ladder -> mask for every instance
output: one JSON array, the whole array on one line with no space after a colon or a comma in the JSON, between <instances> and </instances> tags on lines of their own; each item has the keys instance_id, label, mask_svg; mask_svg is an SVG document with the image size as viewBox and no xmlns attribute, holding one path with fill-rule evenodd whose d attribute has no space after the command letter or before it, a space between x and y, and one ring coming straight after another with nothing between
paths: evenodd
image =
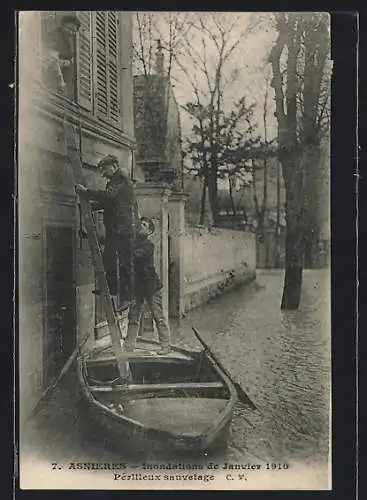
<instances>
[{"instance_id":1,"label":"ladder","mask_svg":"<svg viewBox=\"0 0 367 500\"><path fill-rule=\"evenodd\" d=\"M89 200L81 194L80 203L84 225L86 230L92 256L92 260L95 271L97 287L99 291L103 309L105 312L115 356L119 371L120 376L123 382L127 380L129 376L129 365L121 345L121 335L116 316L114 304L110 294L105 272L102 256L98 240L96 228L91 207ZM76 142L74 126L72 122L64 114L64 129L67 154L72 168L75 183L85 185L82 163L80 157L80 153Z\"/></svg>"}]
</instances>

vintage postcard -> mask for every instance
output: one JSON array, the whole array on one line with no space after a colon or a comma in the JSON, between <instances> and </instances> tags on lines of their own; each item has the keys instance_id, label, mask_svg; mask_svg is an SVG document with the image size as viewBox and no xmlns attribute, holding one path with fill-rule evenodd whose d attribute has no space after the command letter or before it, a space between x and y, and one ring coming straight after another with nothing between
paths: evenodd
<instances>
[{"instance_id":1,"label":"vintage postcard","mask_svg":"<svg viewBox=\"0 0 367 500\"><path fill-rule=\"evenodd\" d=\"M330 490L332 485L331 464L330 197L330 93L332 73L329 14L318 12L138 12L98 11L18 11L18 113L19 333L17 346L19 377L19 480L21 489L160 490Z\"/></svg>"}]
</instances>

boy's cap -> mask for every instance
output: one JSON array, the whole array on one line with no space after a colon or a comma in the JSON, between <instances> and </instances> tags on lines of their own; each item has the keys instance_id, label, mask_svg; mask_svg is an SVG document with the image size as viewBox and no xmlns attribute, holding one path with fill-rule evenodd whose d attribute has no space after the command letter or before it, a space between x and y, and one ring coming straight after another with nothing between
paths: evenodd
<instances>
[{"instance_id":1,"label":"boy's cap","mask_svg":"<svg viewBox=\"0 0 367 500\"><path fill-rule=\"evenodd\" d=\"M119 164L118 158L114 155L108 154L110 155L107 155L100 160L97 166L99 167L97 168L102 168L106 166L107 165L114 164L118 166Z\"/></svg>"},{"instance_id":2,"label":"boy's cap","mask_svg":"<svg viewBox=\"0 0 367 500\"><path fill-rule=\"evenodd\" d=\"M150 232L153 234L155 231L155 226L153 220L148 217L143 216L140 220L142 222L147 222L149 226Z\"/></svg>"}]
</instances>

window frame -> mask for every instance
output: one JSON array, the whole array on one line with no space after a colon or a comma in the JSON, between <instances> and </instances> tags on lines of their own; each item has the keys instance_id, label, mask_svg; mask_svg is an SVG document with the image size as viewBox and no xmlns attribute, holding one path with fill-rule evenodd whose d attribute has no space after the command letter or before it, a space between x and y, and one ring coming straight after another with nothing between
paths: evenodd
<instances>
[{"instance_id":1,"label":"window frame","mask_svg":"<svg viewBox=\"0 0 367 500\"><path fill-rule=\"evenodd\" d=\"M77 15L84 14L89 14L89 33L86 35L89 40L89 54L86 59L82 54L82 50L81 45L85 39L85 33L78 32L74 39L75 56L74 61L75 86L74 99L48 87L47 82L41 79L42 85L48 90L76 105L97 121L108 125L119 131L123 131L123 113L122 98L123 76L121 59L122 57L122 43L120 35L121 20L119 12L113 11L76 11ZM99 70L97 58L97 14L104 13L105 34L104 32L105 46L105 51L104 56L107 109L106 113L98 110L97 97L98 89L97 70ZM116 54L114 58L113 54L113 50L110 49L110 41L111 34L109 26L111 14L116 16L115 24L116 30L115 44L116 48ZM89 84L84 82L82 84L83 70L85 73L88 60L90 63ZM116 77L116 88L111 90L112 71L115 71ZM90 99L86 96L86 92L82 90L82 85L90 85ZM45 43L42 31L39 33L43 43ZM82 21L80 29L83 29L85 25ZM112 102L116 102L116 108L113 108ZM115 68L111 70L109 68L113 66L115 60ZM39 27L42 29L42 19ZM84 57L84 61L80 62L82 57ZM53 12L48 12L52 16ZM112 65L110 61L112 56Z\"/></svg>"}]
</instances>

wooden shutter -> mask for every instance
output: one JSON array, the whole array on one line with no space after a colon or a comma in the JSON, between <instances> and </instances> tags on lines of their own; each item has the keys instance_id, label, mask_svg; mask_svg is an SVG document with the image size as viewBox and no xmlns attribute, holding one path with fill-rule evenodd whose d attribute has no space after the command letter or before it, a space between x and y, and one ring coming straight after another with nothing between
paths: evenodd
<instances>
[{"instance_id":1,"label":"wooden shutter","mask_svg":"<svg viewBox=\"0 0 367 500\"><path fill-rule=\"evenodd\" d=\"M95 38L96 44L95 58L96 64L96 77L95 81L96 91L96 112L97 116L108 118L108 114L107 81L107 71L106 48L106 12L100 11L96 11L96 25L95 23L96 30Z\"/></svg>"},{"instance_id":2,"label":"wooden shutter","mask_svg":"<svg viewBox=\"0 0 367 500\"><path fill-rule=\"evenodd\" d=\"M108 12L108 57L109 91L108 97L109 103L109 115L111 120L115 123L120 124L120 84L119 73L120 65L118 64L119 58L119 43L120 39L119 34L118 13L114 12Z\"/></svg>"},{"instance_id":3,"label":"wooden shutter","mask_svg":"<svg viewBox=\"0 0 367 500\"><path fill-rule=\"evenodd\" d=\"M120 39L118 25L118 12L110 12L96 11L96 32L95 36L96 42L96 52L95 56L96 66L96 112L98 116L112 122L118 126L120 123L120 89L119 66L118 64Z\"/></svg>"},{"instance_id":4,"label":"wooden shutter","mask_svg":"<svg viewBox=\"0 0 367 500\"><path fill-rule=\"evenodd\" d=\"M81 23L77 38L77 96L78 104L90 111L93 109L93 82L92 31L91 12L87 11L78 11L78 17Z\"/></svg>"}]
</instances>

